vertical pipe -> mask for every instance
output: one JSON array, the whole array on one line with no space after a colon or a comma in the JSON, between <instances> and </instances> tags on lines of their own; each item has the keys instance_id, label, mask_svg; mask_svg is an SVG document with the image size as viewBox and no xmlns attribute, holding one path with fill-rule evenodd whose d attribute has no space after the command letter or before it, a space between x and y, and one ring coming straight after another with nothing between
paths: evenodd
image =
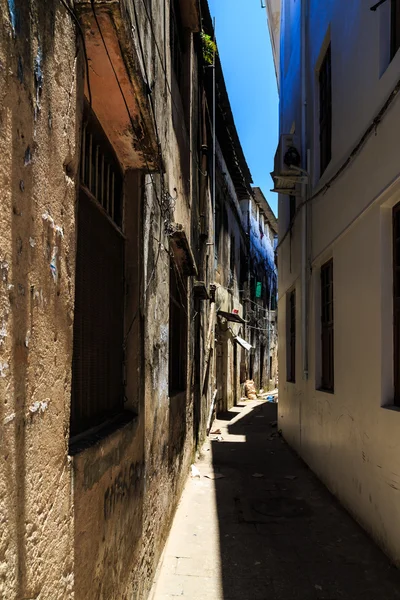
<instances>
[{"instance_id":1,"label":"vertical pipe","mask_svg":"<svg viewBox=\"0 0 400 600\"><path fill-rule=\"evenodd\" d=\"M213 173L212 190L213 218L214 252L214 257L215 255L216 233L215 229L216 215L216 171L215 173L216 165L216 53L214 48L213 65L213 121L212 125L213 131L212 135L213 137L213 156L212 169ZM214 39L214 43L216 42L215 25L215 16L213 20Z\"/></svg>"},{"instance_id":2,"label":"vertical pipe","mask_svg":"<svg viewBox=\"0 0 400 600\"><path fill-rule=\"evenodd\" d=\"M212 258L213 272L213 281L215 281L215 261L216 239L216 54L215 47L214 45L213 64L212 70L213 74L213 109L212 136L213 140L212 181L212 195L213 217L213 254ZM213 340L212 347L213 351L212 374L213 388L217 391L216 372L215 341L215 310L212 317L213 333ZM214 16L213 23L213 32L214 44L216 43L216 21ZM216 391L215 393L214 400L216 397Z\"/></svg>"},{"instance_id":3,"label":"vertical pipe","mask_svg":"<svg viewBox=\"0 0 400 600\"><path fill-rule=\"evenodd\" d=\"M302 197L305 202L302 211L302 233L301 246L302 250L301 293L301 305L302 345L302 355L303 379L307 380L309 375L308 352L308 261L307 251L308 245L308 205L307 201L308 191L308 184L302 184ZM306 61L307 57L306 48L307 39L306 38L306 6L307 0L302 0L301 9L301 96L302 100L301 113L301 151L303 164L303 168L308 172L307 149L307 89L306 72L307 66Z\"/></svg>"}]
</instances>

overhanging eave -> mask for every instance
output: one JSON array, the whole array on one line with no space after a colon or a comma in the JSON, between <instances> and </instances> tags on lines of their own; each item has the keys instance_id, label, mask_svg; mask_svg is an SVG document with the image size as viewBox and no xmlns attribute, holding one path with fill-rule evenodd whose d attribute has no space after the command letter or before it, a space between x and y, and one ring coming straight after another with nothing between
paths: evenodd
<instances>
[{"instance_id":1,"label":"overhanging eave","mask_svg":"<svg viewBox=\"0 0 400 600\"><path fill-rule=\"evenodd\" d=\"M159 170L157 142L148 99L146 83L137 51L130 24L130 17L122 2L118 0L106 1L95 0L93 7L90 0L79 0L76 4L85 41L89 72L89 84L85 81L85 95L89 100L89 85L92 101L92 108L101 124L114 149L121 164L126 169L142 169Z\"/></svg>"}]
</instances>

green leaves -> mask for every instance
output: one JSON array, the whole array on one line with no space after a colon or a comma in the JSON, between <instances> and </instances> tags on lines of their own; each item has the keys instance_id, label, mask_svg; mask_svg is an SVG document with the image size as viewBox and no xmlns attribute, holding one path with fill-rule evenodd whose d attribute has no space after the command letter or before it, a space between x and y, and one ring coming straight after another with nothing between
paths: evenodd
<instances>
[{"instance_id":1,"label":"green leaves","mask_svg":"<svg viewBox=\"0 0 400 600\"><path fill-rule=\"evenodd\" d=\"M217 55L217 48L216 44L211 37L211 36L202 31L200 35L201 35L203 50L203 58L207 64L212 65L214 61L214 55Z\"/></svg>"}]
</instances>

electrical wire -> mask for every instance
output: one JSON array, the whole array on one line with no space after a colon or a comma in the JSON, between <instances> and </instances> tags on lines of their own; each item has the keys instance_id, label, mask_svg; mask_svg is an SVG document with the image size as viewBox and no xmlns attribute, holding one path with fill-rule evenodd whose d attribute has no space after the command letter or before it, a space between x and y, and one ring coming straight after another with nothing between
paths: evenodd
<instances>
[{"instance_id":1,"label":"electrical wire","mask_svg":"<svg viewBox=\"0 0 400 600\"><path fill-rule=\"evenodd\" d=\"M84 54L86 71L88 91L89 98L89 102L90 108L92 105L92 96L90 84L89 71L89 63L87 55L86 43L84 33L80 24L79 20L74 11L71 7L69 7L65 0L60 0L61 3L70 15L74 21L77 27L83 43L83 50Z\"/></svg>"},{"instance_id":2,"label":"electrical wire","mask_svg":"<svg viewBox=\"0 0 400 600\"><path fill-rule=\"evenodd\" d=\"M348 167L356 157L373 132L377 133L377 129L383 118L400 91L400 79L398 81L382 107L365 131L361 138L333 176L314 194L309 198L303 201L298 205L293 218L288 228L282 238L277 245L275 252L279 249L292 229L295 220L304 205L315 200L322 195L325 195L332 185L342 174Z\"/></svg>"}]
</instances>

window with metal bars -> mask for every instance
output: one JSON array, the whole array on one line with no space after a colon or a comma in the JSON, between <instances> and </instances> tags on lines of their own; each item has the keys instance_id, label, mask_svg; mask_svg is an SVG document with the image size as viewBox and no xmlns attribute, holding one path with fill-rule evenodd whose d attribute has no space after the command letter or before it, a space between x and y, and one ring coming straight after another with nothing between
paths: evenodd
<instances>
[{"instance_id":1,"label":"window with metal bars","mask_svg":"<svg viewBox=\"0 0 400 600\"><path fill-rule=\"evenodd\" d=\"M400 47L400 0L391 0L391 58L392 60Z\"/></svg>"},{"instance_id":2,"label":"window with metal bars","mask_svg":"<svg viewBox=\"0 0 400 600\"><path fill-rule=\"evenodd\" d=\"M171 259L170 272L170 298L169 321L169 397L185 390L187 386L187 353L188 331L187 290L185 280L179 271L177 266Z\"/></svg>"},{"instance_id":3,"label":"window with metal bars","mask_svg":"<svg viewBox=\"0 0 400 600\"><path fill-rule=\"evenodd\" d=\"M324 173L331 159L332 131L332 97L331 74L331 45L329 45L319 71L319 103L320 151L320 176Z\"/></svg>"},{"instance_id":4,"label":"window with metal bars","mask_svg":"<svg viewBox=\"0 0 400 600\"><path fill-rule=\"evenodd\" d=\"M124 290L124 237L122 232L123 212L123 175L112 148L93 113L87 109L84 118L80 169L81 175L78 204L74 328L72 375L71 421L70 432L72 437L101 425L123 410L124 387L123 378Z\"/></svg>"},{"instance_id":5,"label":"window with metal bars","mask_svg":"<svg viewBox=\"0 0 400 600\"><path fill-rule=\"evenodd\" d=\"M394 313L393 317L394 339L393 337L394 345L394 404L400 407L400 202L393 209L393 297L393 305Z\"/></svg>"},{"instance_id":6,"label":"window with metal bars","mask_svg":"<svg viewBox=\"0 0 400 600\"><path fill-rule=\"evenodd\" d=\"M293 290L287 294L287 381L294 383L296 379L296 291Z\"/></svg>"},{"instance_id":7,"label":"window with metal bars","mask_svg":"<svg viewBox=\"0 0 400 600\"><path fill-rule=\"evenodd\" d=\"M333 260L331 259L321 267L321 389L332 392L334 391L334 310L333 287Z\"/></svg>"}]
</instances>

